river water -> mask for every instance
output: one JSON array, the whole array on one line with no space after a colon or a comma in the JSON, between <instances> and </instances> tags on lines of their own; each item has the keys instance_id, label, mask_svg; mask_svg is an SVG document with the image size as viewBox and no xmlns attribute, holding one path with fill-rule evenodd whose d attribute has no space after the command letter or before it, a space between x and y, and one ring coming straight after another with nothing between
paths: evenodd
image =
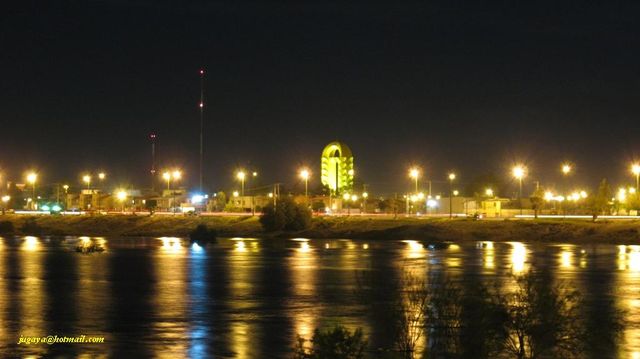
<instances>
[{"instance_id":1,"label":"river water","mask_svg":"<svg viewBox=\"0 0 640 359\"><path fill-rule=\"evenodd\" d=\"M315 328L329 328L339 323L351 329L362 328L371 348L387 348L392 345L387 313L382 313L359 295L360 277L373 278L381 293L374 301L393 301L394 285L408 267L422 276L442 272L454 280L471 275L509 285L513 282L513 274L525 273L531 267L548 269L555 280L566 282L580 291L597 313L611 309L599 307L612 305L626 312L622 336L608 350L612 357L640 358L640 246L536 244L517 242L469 242L434 248L420 241L291 240L223 239L203 247L175 238L16 237L0 239L0 356L80 356L197 358L214 357L257 358L290 356L297 334L309 339ZM21 336L104 336L104 344L16 344ZM96 243L105 248L105 252L82 254L74 250L81 243Z\"/></svg>"}]
</instances>

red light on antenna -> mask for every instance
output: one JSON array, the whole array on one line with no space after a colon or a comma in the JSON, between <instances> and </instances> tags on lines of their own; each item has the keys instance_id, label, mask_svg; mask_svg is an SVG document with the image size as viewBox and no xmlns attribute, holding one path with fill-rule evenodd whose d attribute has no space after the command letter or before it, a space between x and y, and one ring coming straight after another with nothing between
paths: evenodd
<instances>
[{"instance_id":1,"label":"red light on antenna","mask_svg":"<svg viewBox=\"0 0 640 359\"><path fill-rule=\"evenodd\" d=\"M200 71L201 76L202 75L204 74L204 70L202 68Z\"/></svg>"},{"instance_id":2,"label":"red light on antenna","mask_svg":"<svg viewBox=\"0 0 640 359\"><path fill-rule=\"evenodd\" d=\"M156 137L156 134L152 134L154 133L150 134L150 138L153 139L157 138Z\"/></svg>"},{"instance_id":3,"label":"red light on antenna","mask_svg":"<svg viewBox=\"0 0 640 359\"><path fill-rule=\"evenodd\" d=\"M201 108L203 108L203 103L200 103L199 106Z\"/></svg>"}]
</instances>

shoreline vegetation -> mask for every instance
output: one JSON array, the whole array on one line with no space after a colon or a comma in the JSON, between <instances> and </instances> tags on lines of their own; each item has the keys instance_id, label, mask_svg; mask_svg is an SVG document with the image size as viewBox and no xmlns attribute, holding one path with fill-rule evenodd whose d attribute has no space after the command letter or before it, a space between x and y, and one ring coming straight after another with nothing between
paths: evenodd
<instances>
[{"instance_id":1,"label":"shoreline vegetation","mask_svg":"<svg viewBox=\"0 0 640 359\"><path fill-rule=\"evenodd\" d=\"M2 215L0 219L0 236L17 235L49 235L53 236L74 235L114 237L157 237L164 236L187 237L199 224L216 231L218 237L299 238L322 239L410 240L419 240L436 242L451 241L476 241L480 240L505 241L596 243L640 243L640 221L599 221L595 222L580 220L486 220L427 218L377 218L356 216L334 217L314 217L309 228L301 231L284 231L264 232L257 216L220 217L150 216L113 215L105 216L42 216Z\"/></svg>"}]
</instances>

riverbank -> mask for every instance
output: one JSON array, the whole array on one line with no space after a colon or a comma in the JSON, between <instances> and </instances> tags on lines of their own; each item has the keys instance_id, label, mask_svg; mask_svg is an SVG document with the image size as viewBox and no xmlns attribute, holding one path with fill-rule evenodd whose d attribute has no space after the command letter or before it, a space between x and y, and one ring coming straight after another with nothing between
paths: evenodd
<instances>
[{"instance_id":1,"label":"riverbank","mask_svg":"<svg viewBox=\"0 0 640 359\"><path fill-rule=\"evenodd\" d=\"M434 241L484 240L501 241L581 242L626 243L640 243L640 221L605 221L593 223L589 221L569 220L528 220L478 221L466 219L453 220L429 218L371 218L355 216L349 217L321 217L313 219L311 228L298 232L276 232L266 233L262 230L257 217L215 217L153 216L31 216L7 215L0 217L0 235L77 235L115 237L126 236L145 236L152 237L167 236L186 237L197 225L202 224L217 231L220 237L232 237L291 238L295 237L314 238L341 238L379 240L390 239L394 240L407 239Z\"/></svg>"}]
</instances>

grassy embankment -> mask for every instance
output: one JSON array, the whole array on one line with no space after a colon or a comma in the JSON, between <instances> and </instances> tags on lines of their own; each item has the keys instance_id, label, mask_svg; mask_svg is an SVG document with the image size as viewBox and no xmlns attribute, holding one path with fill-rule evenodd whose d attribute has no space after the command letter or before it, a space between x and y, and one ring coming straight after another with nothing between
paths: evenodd
<instances>
[{"instance_id":1,"label":"grassy embankment","mask_svg":"<svg viewBox=\"0 0 640 359\"><path fill-rule=\"evenodd\" d=\"M471 240L571 242L640 243L640 221L605 222L596 222L571 220L479 221L460 219L451 221L446 219L384 218L340 217L314 218L310 229L301 232L289 233L278 232L268 233L263 232L256 217L237 217L127 216L28 216L5 215L0 217L0 223L8 221L13 224L14 231L6 234L114 236L186 236L200 223L217 230L220 237L290 237L370 239L411 239L435 241L448 241Z\"/></svg>"}]
</instances>

